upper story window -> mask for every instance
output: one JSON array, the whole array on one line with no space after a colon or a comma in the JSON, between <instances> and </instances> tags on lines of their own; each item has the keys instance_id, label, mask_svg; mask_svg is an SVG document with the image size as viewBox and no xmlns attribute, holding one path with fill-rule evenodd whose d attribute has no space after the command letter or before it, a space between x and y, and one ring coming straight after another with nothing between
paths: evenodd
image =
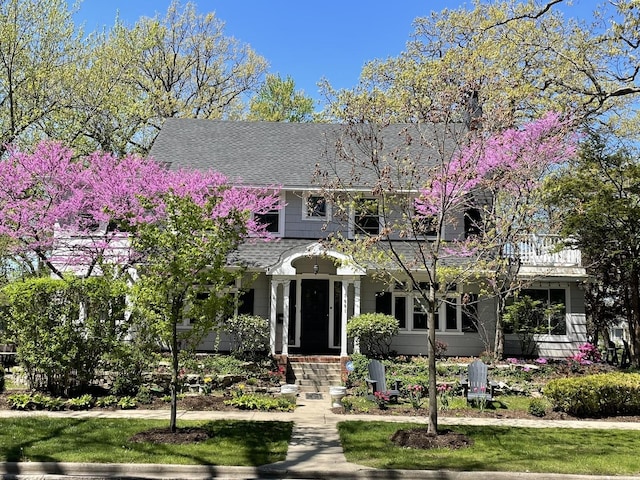
<instances>
[{"instance_id":1,"label":"upper story window","mask_svg":"<svg viewBox=\"0 0 640 480\"><path fill-rule=\"evenodd\" d=\"M413 229L416 236L421 237L435 237L437 233L436 223L437 221L436 217L421 215L414 211L414 215L412 219Z\"/></svg>"},{"instance_id":2,"label":"upper story window","mask_svg":"<svg viewBox=\"0 0 640 480\"><path fill-rule=\"evenodd\" d=\"M315 194L309 194L304 198L303 213L303 219L316 220L324 221L330 219L330 207L324 196Z\"/></svg>"},{"instance_id":3,"label":"upper story window","mask_svg":"<svg viewBox=\"0 0 640 480\"><path fill-rule=\"evenodd\" d=\"M464 230L465 238L467 238L480 235L482 232L482 216L480 210L476 208L470 208L465 211L464 216Z\"/></svg>"},{"instance_id":4,"label":"upper story window","mask_svg":"<svg viewBox=\"0 0 640 480\"><path fill-rule=\"evenodd\" d=\"M380 232L380 223L379 204L377 199L373 198L362 198L355 201L353 209L352 235L378 235Z\"/></svg>"},{"instance_id":5,"label":"upper story window","mask_svg":"<svg viewBox=\"0 0 640 480\"><path fill-rule=\"evenodd\" d=\"M266 231L275 236L284 236L284 203L281 197L280 202L280 208L275 210L271 210L265 213L259 214L254 214L255 220L266 226Z\"/></svg>"}]
</instances>

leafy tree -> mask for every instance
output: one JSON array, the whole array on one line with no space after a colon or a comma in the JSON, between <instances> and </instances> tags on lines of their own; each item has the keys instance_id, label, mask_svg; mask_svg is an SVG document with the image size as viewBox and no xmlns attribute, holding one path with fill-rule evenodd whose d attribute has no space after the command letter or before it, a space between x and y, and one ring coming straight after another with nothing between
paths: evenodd
<instances>
[{"instance_id":1,"label":"leafy tree","mask_svg":"<svg viewBox=\"0 0 640 480\"><path fill-rule=\"evenodd\" d=\"M154 161L130 155L120 159L106 153L96 153L76 160L71 150L54 143L40 143L32 153L11 149L5 161L0 163L0 178L7 188L0 192L0 233L11 239L15 254L37 259L48 271L61 279L68 273L87 278L97 275L110 280L124 279L133 274L138 281L135 287L136 309L144 314L136 319L136 330L155 333L171 351L173 363L171 427L175 430L179 340L195 342L226 312L231 296L226 292L230 281L239 275L241 271L227 269L227 256L248 235L267 237L265 226L255 221L252 214L264 213L277 207L278 201L272 193L248 188L231 188L223 176L210 172L166 170ZM192 327L178 335L178 325L187 317L194 321ZM69 311L68 318L79 318L74 311Z\"/></svg>"},{"instance_id":2,"label":"leafy tree","mask_svg":"<svg viewBox=\"0 0 640 480\"><path fill-rule=\"evenodd\" d=\"M117 19L112 29L86 34L72 22L75 11L66 0L0 0L0 155L8 144L24 147L46 138L64 141L82 155L98 149L120 156L130 153L147 154L165 118L177 116L199 118L232 118L241 116L246 100L261 84L268 63L248 46L224 34L224 24L212 13L199 15L193 2L182 6L177 0L172 3L164 17L142 18L131 28Z\"/></svg>"},{"instance_id":3,"label":"leafy tree","mask_svg":"<svg viewBox=\"0 0 640 480\"><path fill-rule=\"evenodd\" d=\"M30 388L48 391L57 395L69 395L72 390L85 388L93 378L100 364L103 352L110 351L121 338L124 324L124 296L127 286L122 282L113 282L101 276L87 279L67 279L33 278L13 282L3 288L2 292L8 303L6 321L7 335L17 346L17 360L25 369Z\"/></svg>"},{"instance_id":4,"label":"leafy tree","mask_svg":"<svg viewBox=\"0 0 640 480\"><path fill-rule=\"evenodd\" d=\"M631 335L632 362L637 366L640 360L640 194L637 187L640 182L640 167L635 150L597 136L592 136L584 143L579 156L564 169L557 172L547 183L547 199L562 222L564 233L573 237L588 261L588 271L595 276L595 282L589 285L588 298L592 300L594 323L605 329L617 304L626 317Z\"/></svg>"},{"instance_id":5,"label":"leafy tree","mask_svg":"<svg viewBox=\"0 0 640 480\"><path fill-rule=\"evenodd\" d=\"M250 111L248 117L251 120L298 122L307 122L312 120L313 110L313 99L304 95L304 92L296 91L294 80L288 76L285 80L278 75L267 75L265 82L254 97L250 101L249 105Z\"/></svg>"},{"instance_id":6,"label":"leafy tree","mask_svg":"<svg viewBox=\"0 0 640 480\"><path fill-rule=\"evenodd\" d=\"M232 118L239 115L242 109L243 96L258 88L267 66L266 61L247 46L234 39L223 35L224 23L217 18L214 13L198 14L194 3L187 3L181 10L179 1L175 0L170 6L164 18L142 18L136 25L133 31L141 53L134 77L138 93L144 100L146 108L152 110L150 118L144 118L143 129L150 129L149 138L151 142L159 130L163 119L173 117L205 118L209 119ZM149 143L140 150L145 151L150 147Z\"/></svg>"},{"instance_id":7,"label":"leafy tree","mask_svg":"<svg viewBox=\"0 0 640 480\"><path fill-rule=\"evenodd\" d=\"M84 52L81 46L81 33L75 30L71 11L67 10L67 2L63 0L1 0L0 5L0 154L4 152L6 145L18 142L28 144L42 137L41 123L52 116L67 110L67 100L80 79L75 76L75 65L84 63Z\"/></svg>"},{"instance_id":8,"label":"leafy tree","mask_svg":"<svg viewBox=\"0 0 640 480\"><path fill-rule=\"evenodd\" d=\"M171 353L172 362L170 427L173 432L176 428L177 396L179 385L179 352L181 348L194 348L208 332L222 327L221 320L232 312L234 297L229 291L229 285L243 273L240 269L228 269L227 258L249 234L266 236L265 225L256 224L252 219L252 212L263 213L277 207L277 200L275 196L242 188L231 188L220 174L181 171L169 173L165 190L147 199L145 219L131 221L131 234L132 248L140 257L137 267L133 295L136 310ZM186 320L190 328L181 328Z\"/></svg>"},{"instance_id":9,"label":"leafy tree","mask_svg":"<svg viewBox=\"0 0 640 480\"><path fill-rule=\"evenodd\" d=\"M524 185L520 184L532 165L548 166L563 160L574 149L564 136L564 125L557 115L551 114L520 129L510 129L494 136L467 129L455 120L463 113L456 99L447 107L453 114L440 117L441 123L431 123L421 115L429 112L415 112L413 123L400 125L387 123L399 105L384 92L365 89L345 93L348 100L342 103L346 126L334 150L330 152L326 169L318 171L318 180L324 188L324 193L337 207L335 217L349 222L354 239L346 242L339 233L334 236L334 244L362 264L374 264L392 282L401 282L418 295L417 300L427 319L427 348L429 355L430 386L429 432L437 433L436 360L436 314L449 291L460 285L477 280L477 262L504 264L504 245L515 240L512 234L501 230L505 225L491 214L502 206L489 203L500 198L485 198L485 191L501 191L513 195L523 188L534 188L538 178L527 179ZM455 231L459 217L480 205L487 205L483 212L487 226L483 236L469 236L450 239L443 236L446 227ZM527 233L525 224L516 232ZM445 78L441 88L447 89L448 82ZM348 211L354 211L354 218L349 220Z\"/></svg>"},{"instance_id":10,"label":"leafy tree","mask_svg":"<svg viewBox=\"0 0 640 480\"><path fill-rule=\"evenodd\" d=\"M475 96L484 114L484 122L490 122L497 127L514 125L548 110L572 114L578 118L590 118L614 111L624 117L635 116L628 103L630 97L640 93L637 75L638 16L630 1L600 4L592 22L571 18L572 6L566 5L563 14L559 7L563 0L551 0L543 2L507 0L499 3L474 2L471 8L447 10L415 20L414 42L410 43L405 60L410 59L419 75L428 75L430 69L450 75L452 86L463 89ZM421 90L430 101L434 92Z\"/></svg>"}]
</instances>

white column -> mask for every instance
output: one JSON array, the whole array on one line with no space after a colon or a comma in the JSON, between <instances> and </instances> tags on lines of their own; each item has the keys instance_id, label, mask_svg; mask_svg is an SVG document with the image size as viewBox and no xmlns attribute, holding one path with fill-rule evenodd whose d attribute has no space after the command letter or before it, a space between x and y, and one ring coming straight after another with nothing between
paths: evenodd
<instances>
[{"instance_id":1,"label":"white column","mask_svg":"<svg viewBox=\"0 0 640 480\"><path fill-rule=\"evenodd\" d=\"M360 294L361 286L361 282L358 278L354 282L354 311L353 315L356 316L360 314L361 306L360 307L361 299L361 292ZM354 341L354 353L360 353L360 347L358 337Z\"/></svg>"},{"instance_id":2,"label":"white column","mask_svg":"<svg viewBox=\"0 0 640 480\"><path fill-rule=\"evenodd\" d=\"M290 280L282 282L283 288L283 315L282 338L282 355L288 355L288 338L290 307L290 300L289 296L290 290Z\"/></svg>"},{"instance_id":3,"label":"white column","mask_svg":"<svg viewBox=\"0 0 640 480\"><path fill-rule=\"evenodd\" d=\"M340 356L345 358L348 354L347 349L347 329L348 303L348 284L346 280L342 280L342 301L341 324L341 347Z\"/></svg>"},{"instance_id":4,"label":"white column","mask_svg":"<svg viewBox=\"0 0 640 480\"><path fill-rule=\"evenodd\" d=\"M270 315L270 338L269 336L270 353L275 356L276 350L276 339L277 317L277 298L278 282L272 279L271 282Z\"/></svg>"},{"instance_id":5,"label":"white column","mask_svg":"<svg viewBox=\"0 0 640 480\"><path fill-rule=\"evenodd\" d=\"M360 279L356 279L354 282L354 316L358 316L361 312L361 283Z\"/></svg>"}]
</instances>

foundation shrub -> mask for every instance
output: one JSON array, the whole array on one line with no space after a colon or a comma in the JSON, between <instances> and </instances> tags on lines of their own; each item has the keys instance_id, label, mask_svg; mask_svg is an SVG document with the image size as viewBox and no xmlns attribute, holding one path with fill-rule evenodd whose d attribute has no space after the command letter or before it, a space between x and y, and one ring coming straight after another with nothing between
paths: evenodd
<instances>
[{"instance_id":1,"label":"foundation shrub","mask_svg":"<svg viewBox=\"0 0 640 480\"><path fill-rule=\"evenodd\" d=\"M255 360L267 357L267 347L269 339L269 322L263 317L251 315L238 315L225 321L224 329L232 338L232 346L231 353L237 358L245 360Z\"/></svg>"},{"instance_id":2,"label":"foundation shrub","mask_svg":"<svg viewBox=\"0 0 640 480\"><path fill-rule=\"evenodd\" d=\"M613 372L579 377L554 379L548 382L544 390L544 394L551 402L554 409L579 417L597 418L606 416L625 415L640 415L640 373L629 373Z\"/></svg>"},{"instance_id":3,"label":"foundation shrub","mask_svg":"<svg viewBox=\"0 0 640 480\"><path fill-rule=\"evenodd\" d=\"M355 339L359 340L360 347L362 351L374 357L388 357L392 338L398 334L399 328L398 320L394 316L378 313L364 313L351 318L347 324L347 334L349 338Z\"/></svg>"}]
</instances>

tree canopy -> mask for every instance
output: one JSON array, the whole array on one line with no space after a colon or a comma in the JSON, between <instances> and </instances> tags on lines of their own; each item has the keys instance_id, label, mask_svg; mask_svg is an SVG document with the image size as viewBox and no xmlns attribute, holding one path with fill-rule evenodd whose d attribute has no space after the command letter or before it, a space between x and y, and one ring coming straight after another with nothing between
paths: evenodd
<instances>
[{"instance_id":1,"label":"tree canopy","mask_svg":"<svg viewBox=\"0 0 640 480\"><path fill-rule=\"evenodd\" d=\"M120 156L130 153L147 154L165 118L172 117L216 118L241 118L247 99L261 87L268 63L248 46L224 34L224 23L212 13L199 14L194 3L182 5L176 0L171 4L165 16L144 17L131 27L117 19L112 29L86 34L73 23L74 11L65 0L0 0L0 153L10 143L25 147L46 138L62 141L84 155L98 149Z\"/></svg>"},{"instance_id":2,"label":"tree canopy","mask_svg":"<svg viewBox=\"0 0 640 480\"><path fill-rule=\"evenodd\" d=\"M604 331L617 319L616 315L624 316L629 326L633 363L638 366L640 351L640 232L640 165L637 159L637 152L631 148L599 136L591 136L583 143L579 156L548 179L546 186L547 200L563 227L563 233L574 240L585 256L588 270L593 277L587 288L587 298L590 304L593 336Z\"/></svg>"},{"instance_id":3,"label":"tree canopy","mask_svg":"<svg viewBox=\"0 0 640 480\"><path fill-rule=\"evenodd\" d=\"M304 95L304 92L296 91L294 80L290 77L284 79L277 75L267 75L265 82L254 97L250 101L248 119L253 120L299 122L307 122L312 120L314 110L313 99Z\"/></svg>"}]
</instances>

